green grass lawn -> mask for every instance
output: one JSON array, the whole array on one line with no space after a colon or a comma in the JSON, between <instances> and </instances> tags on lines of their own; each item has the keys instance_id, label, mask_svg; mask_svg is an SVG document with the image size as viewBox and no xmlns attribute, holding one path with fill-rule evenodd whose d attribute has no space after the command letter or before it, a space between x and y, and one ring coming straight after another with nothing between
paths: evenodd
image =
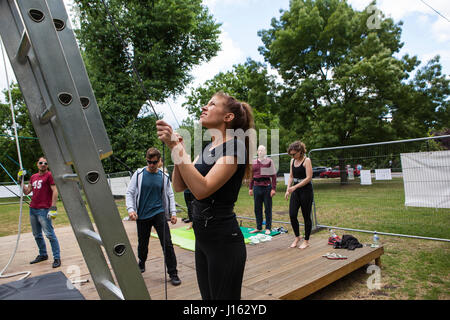
<instances>
[{"instance_id":1,"label":"green grass lawn","mask_svg":"<svg viewBox=\"0 0 450 320\"><path fill-rule=\"evenodd\" d=\"M347 185L340 186L339 179L314 179L314 185L317 219L319 224L392 233L397 233L450 239L450 209L413 208L404 206L403 182L400 178L391 181L377 182L369 186L361 186L358 179ZM362 268L328 286L309 297L309 299L450 299L450 242L414 239L381 235L381 241L384 245L385 253L382 257L382 286L381 290L367 290L366 281L369 275L365 273L366 268ZM0 236L17 234L19 211L19 204L3 204L17 199L0 199ZM273 201L273 220L289 222L288 203L284 198L286 188L283 183L279 183ZM238 216L254 218L253 207L253 198L248 195L248 187L243 184L234 210ZM62 203L58 205L58 216L55 222L56 227L70 225ZM31 232L29 221L28 205L24 204L23 211L22 232ZM372 234L341 231L337 234L352 234L363 243L371 242ZM116 200L121 218L127 216L125 200ZM175 193L175 199L178 204L185 206L183 193ZM327 230L316 232L313 237L327 238L328 234ZM245 226L254 227L256 221L243 219L241 223ZM292 232L289 224L274 223L272 227L285 226ZM177 214L180 218L187 217L187 213L183 210Z\"/></svg>"},{"instance_id":2,"label":"green grass lawn","mask_svg":"<svg viewBox=\"0 0 450 320\"><path fill-rule=\"evenodd\" d=\"M450 209L441 209L408 207L404 206L403 180L397 178L391 181L376 182L369 186L361 186L358 179L349 184L341 186L338 179L314 179L314 192L317 218L318 224L367 230L375 230L382 232L439 238L450 239ZM286 188L283 183L278 183L277 192L273 199L273 220L289 222L288 208L289 202L284 199ZM244 185L241 189L235 208L236 215L254 218L253 197L248 196L248 187ZM183 193L177 193L175 202L185 206Z\"/></svg>"},{"instance_id":3,"label":"green grass lawn","mask_svg":"<svg viewBox=\"0 0 450 320\"><path fill-rule=\"evenodd\" d=\"M368 186L362 186L355 182L350 184L341 186L338 179L318 180L314 185L317 216L319 224L385 232L429 237L450 239L450 209L441 209L410 207L404 207L404 195L403 182L401 178L395 178L390 181L376 182Z\"/></svg>"}]
</instances>

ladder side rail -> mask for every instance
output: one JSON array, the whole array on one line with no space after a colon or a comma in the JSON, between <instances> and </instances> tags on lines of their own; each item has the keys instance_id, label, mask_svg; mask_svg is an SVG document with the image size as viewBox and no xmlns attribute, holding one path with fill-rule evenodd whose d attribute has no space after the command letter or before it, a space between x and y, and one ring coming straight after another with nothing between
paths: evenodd
<instances>
[{"instance_id":1,"label":"ladder side rail","mask_svg":"<svg viewBox=\"0 0 450 320\"><path fill-rule=\"evenodd\" d=\"M106 158L112 154L112 149L101 115L84 63L82 59L74 33L72 28L71 23L66 11L65 6L62 0L46 0L53 20L59 23L57 33L68 65L77 90L81 100L82 107L87 119L89 127L91 131L101 159Z\"/></svg>"},{"instance_id":2,"label":"ladder side rail","mask_svg":"<svg viewBox=\"0 0 450 320\"><path fill-rule=\"evenodd\" d=\"M94 231L93 227L76 182L62 181L61 176L73 173L70 166L64 164L64 160L60 150L56 148L58 146L58 142L50 124L41 124L39 118L42 110L46 108L41 89L36 82L35 75L29 62L19 63L16 58L14 48L18 48L21 32L15 5L4 1L0 1L0 31L6 50L26 103L32 123L42 148L51 166L57 187L81 250L98 293L101 299L117 299L116 295L107 290L103 284L106 281L113 282L113 278L103 253L99 246L92 246L92 242L80 234L80 229L88 229Z\"/></svg>"},{"instance_id":3,"label":"ladder side rail","mask_svg":"<svg viewBox=\"0 0 450 320\"><path fill-rule=\"evenodd\" d=\"M135 257L106 178L88 123L82 110L80 99L57 35L50 12L45 1L35 0L28 0L17 3L35 55L39 63L44 80L54 107L56 118L63 132L64 139L80 181L97 228L102 239L105 250L115 274L117 281L125 299L150 299L149 294L137 265ZM37 17L32 13L38 13Z\"/></svg>"}]
</instances>

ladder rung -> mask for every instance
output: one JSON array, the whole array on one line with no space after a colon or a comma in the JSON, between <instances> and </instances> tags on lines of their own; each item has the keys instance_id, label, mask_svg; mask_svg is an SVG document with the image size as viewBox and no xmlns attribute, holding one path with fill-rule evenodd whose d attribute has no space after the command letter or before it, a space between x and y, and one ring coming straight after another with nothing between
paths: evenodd
<instances>
[{"instance_id":1,"label":"ladder rung","mask_svg":"<svg viewBox=\"0 0 450 320\"><path fill-rule=\"evenodd\" d=\"M100 245L103 246L103 242L99 234L93 231L88 229L85 229L80 232L88 238L95 241Z\"/></svg>"},{"instance_id":2,"label":"ladder rung","mask_svg":"<svg viewBox=\"0 0 450 320\"><path fill-rule=\"evenodd\" d=\"M48 123L55 114L54 109L52 108L48 108L50 109L46 109L39 117L40 123L43 124L44 124Z\"/></svg>"},{"instance_id":3,"label":"ladder rung","mask_svg":"<svg viewBox=\"0 0 450 320\"><path fill-rule=\"evenodd\" d=\"M101 280L101 285L102 285L109 291L119 299L121 300L125 300L121 290L113 283L111 281L107 280L103 280L102 282Z\"/></svg>"},{"instance_id":4,"label":"ladder rung","mask_svg":"<svg viewBox=\"0 0 450 320\"><path fill-rule=\"evenodd\" d=\"M62 174L62 179L65 180L74 181L78 182L79 180L78 175L76 174L64 174L63 176Z\"/></svg>"},{"instance_id":5,"label":"ladder rung","mask_svg":"<svg viewBox=\"0 0 450 320\"><path fill-rule=\"evenodd\" d=\"M31 47L31 46L27 33L24 31L22 35L20 43L16 54L16 58L18 62L22 63L22 64L26 62L26 58Z\"/></svg>"}]
</instances>

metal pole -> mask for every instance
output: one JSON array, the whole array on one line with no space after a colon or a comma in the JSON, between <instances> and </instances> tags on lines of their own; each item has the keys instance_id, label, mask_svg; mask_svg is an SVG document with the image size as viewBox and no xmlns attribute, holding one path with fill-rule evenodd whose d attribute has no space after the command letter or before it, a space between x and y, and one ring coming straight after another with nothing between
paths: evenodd
<instances>
[{"instance_id":1,"label":"metal pole","mask_svg":"<svg viewBox=\"0 0 450 320\"><path fill-rule=\"evenodd\" d=\"M309 154L310 153L314 151L321 151L332 150L343 149L354 148L370 146L383 145L390 144L403 143L421 141L432 140L439 139L450 138L450 135L444 135L442 136L428 137L411 139L401 140L383 142L373 143L354 145L343 146L337 147L322 148L314 149L310 150Z\"/></svg>"},{"instance_id":2,"label":"metal pole","mask_svg":"<svg viewBox=\"0 0 450 320\"><path fill-rule=\"evenodd\" d=\"M378 235L382 235L391 236L403 237L419 239L430 240L442 241L446 242L450 242L450 239L435 238L429 237L415 236L411 235L407 235L392 233L380 232L376 231ZM345 228L333 226L322 225L318 225L318 227L330 229L330 228L335 229L351 231L365 233L369 233L373 234L375 231L365 230L349 228Z\"/></svg>"}]
</instances>

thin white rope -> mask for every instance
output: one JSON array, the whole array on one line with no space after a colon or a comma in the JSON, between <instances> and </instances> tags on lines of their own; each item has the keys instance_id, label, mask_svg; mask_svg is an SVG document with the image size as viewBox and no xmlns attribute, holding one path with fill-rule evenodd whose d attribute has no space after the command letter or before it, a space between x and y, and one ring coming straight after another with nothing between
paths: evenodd
<instances>
[{"instance_id":1,"label":"thin white rope","mask_svg":"<svg viewBox=\"0 0 450 320\"><path fill-rule=\"evenodd\" d=\"M15 273L7 274L3 274L12 262L16 254L19 243L21 231L23 210L23 198L24 174L21 175L20 209L18 231L18 233L15 247L11 256L6 266L0 272L0 278L6 278L13 277L18 275L25 274L24 276L19 279L20 280L24 279L32 273L29 271L24 271ZM0 36L0 45L4 64L7 86L8 84L8 90L10 106L11 111L12 115L12 120L17 149L18 155L19 160L20 172L23 172L23 168L18 135L17 132L17 125L15 120L14 109L12 101L11 89L10 87L8 74L5 55L3 47L3 42Z\"/></svg>"}]
</instances>

